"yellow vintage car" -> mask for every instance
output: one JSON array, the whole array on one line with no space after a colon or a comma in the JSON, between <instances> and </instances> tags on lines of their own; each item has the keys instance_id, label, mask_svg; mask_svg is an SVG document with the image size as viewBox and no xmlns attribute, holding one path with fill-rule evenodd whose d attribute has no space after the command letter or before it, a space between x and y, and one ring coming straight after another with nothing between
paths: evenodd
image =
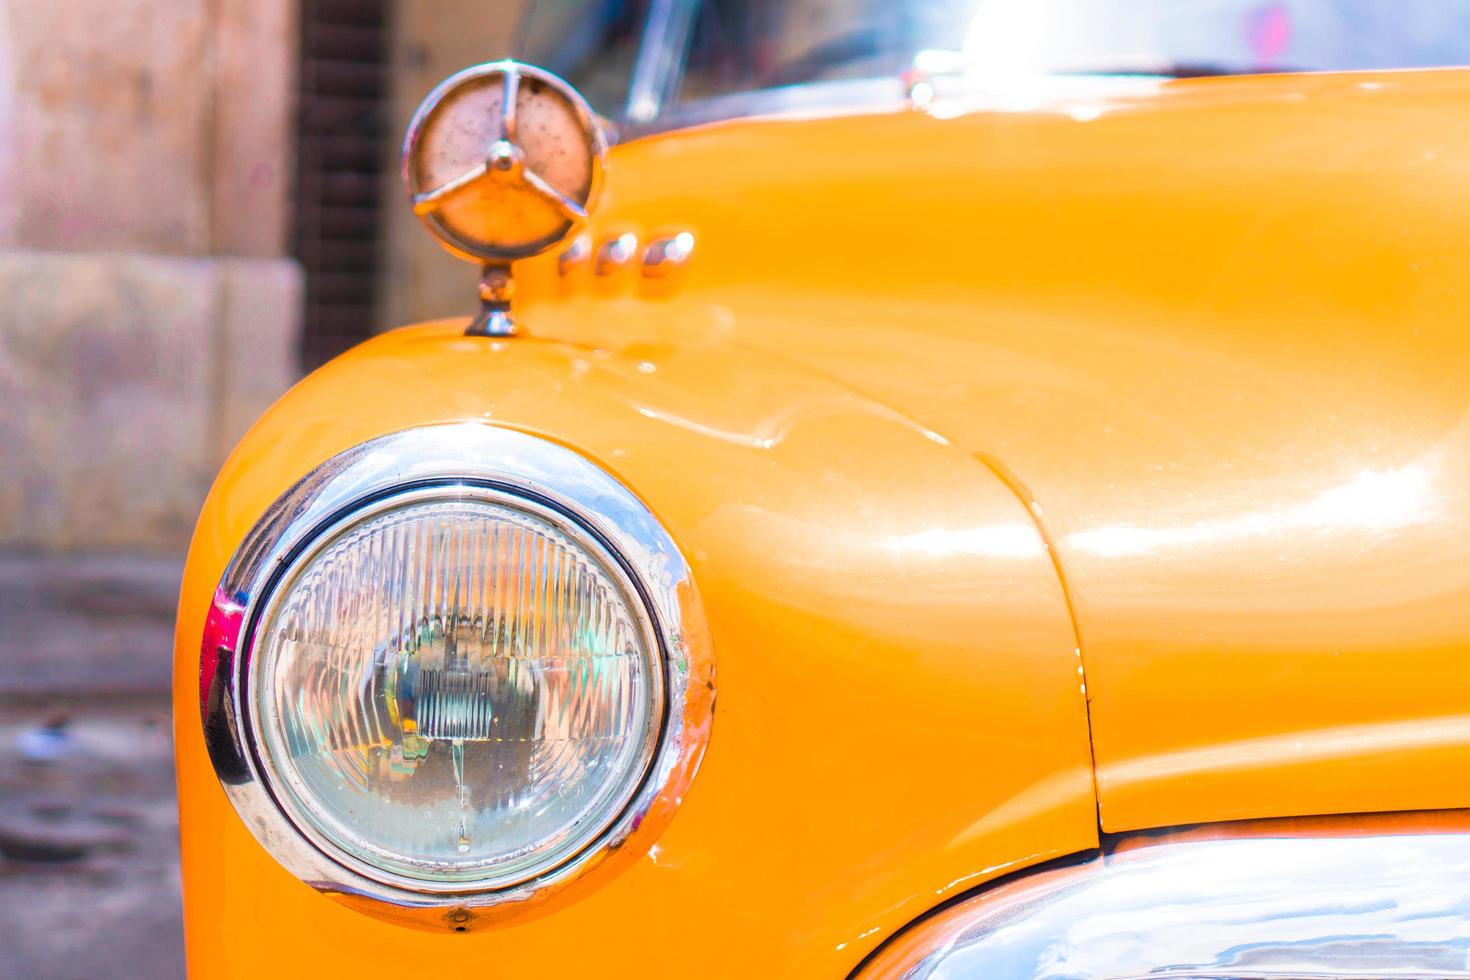
<instances>
[{"instance_id":1,"label":"yellow vintage car","mask_svg":"<svg viewBox=\"0 0 1470 980\"><path fill-rule=\"evenodd\" d=\"M1470 4L1456 0L896 0L543 2L520 57L466 69L429 94L404 143L408 204L450 251L481 266L477 314L382 334L310 375L261 418L224 466L199 520L184 578L176 643L177 741L188 962L194 976L1470 977L1470 394L1470 72L1435 69L1470 57Z\"/></svg>"}]
</instances>

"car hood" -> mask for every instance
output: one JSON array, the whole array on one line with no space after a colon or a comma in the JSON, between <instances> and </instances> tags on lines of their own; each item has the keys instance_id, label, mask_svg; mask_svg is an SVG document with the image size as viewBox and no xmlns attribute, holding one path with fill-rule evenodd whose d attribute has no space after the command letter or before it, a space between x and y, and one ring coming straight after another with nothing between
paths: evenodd
<instances>
[{"instance_id":1,"label":"car hood","mask_svg":"<svg viewBox=\"0 0 1470 980\"><path fill-rule=\"evenodd\" d=\"M463 320L393 332L354 349L288 392L232 453L204 508L184 575L176 649L176 738L191 958L261 973L289 947L302 972L331 972L343 948L369 950L382 965L451 970L470 960L555 974L575 972L590 948L631 969L839 976L921 913L997 876L1098 845L1096 800L1106 830L1238 817L1470 805L1467 540L1465 215L1470 161L1462 120L1470 83L1458 73L1198 82L1011 107L881 111L842 118L749 120L638 141L618 148L592 238L691 229L698 245L688 266L665 278L560 270L552 255L517 270L524 338L462 337ZM544 915L426 947L417 932L327 904L283 871L231 811L206 754L198 717L199 640L226 562L259 516L312 467L385 432L467 420L521 430L581 451L647 502L691 564L716 653L716 714L708 751L689 793L655 849L625 849L617 879ZM239 920L278 941L241 946Z\"/></svg>"},{"instance_id":2,"label":"car hood","mask_svg":"<svg viewBox=\"0 0 1470 980\"><path fill-rule=\"evenodd\" d=\"M633 336L725 345L803 366L901 411L943 439L993 462L1040 517L1065 577L1083 650L1103 828L1111 830L1237 817L1470 805L1470 784L1457 776L1470 762L1470 480L1470 288L1470 147L1464 124L1470 76L1458 71L1189 81L1074 95L1020 111L978 105L935 114L893 110L842 118L734 122L620 147L605 229L639 218L688 222L700 237L700 265L680 294L645 308ZM584 316L567 328L597 333Z\"/></svg>"}]
</instances>

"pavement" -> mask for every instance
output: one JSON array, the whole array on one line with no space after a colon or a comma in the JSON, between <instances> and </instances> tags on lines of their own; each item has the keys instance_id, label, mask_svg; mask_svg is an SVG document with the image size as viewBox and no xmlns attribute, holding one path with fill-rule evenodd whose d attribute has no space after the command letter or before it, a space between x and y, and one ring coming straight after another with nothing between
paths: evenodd
<instances>
[{"instance_id":1,"label":"pavement","mask_svg":"<svg viewBox=\"0 0 1470 980\"><path fill-rule=\"evenodd\" d=\"M172 633L183 563L174 558L122 555L92 556L25 555L0 551L0 695L67 692L167 691L171 683Z\"/></svg>"},{"instance_id":2,"label":"pavement","mask_svg":"<svg viewBox=\"0 0 1470 980\"><path fill-rule=\"evenodd\" d=\"M176 561L124 557L61 559L0 554L0 911L0 978L168 978L184 976L176 801L172 754L169 685L171 633L180 564Z\"/></svg>"}]
</instances>

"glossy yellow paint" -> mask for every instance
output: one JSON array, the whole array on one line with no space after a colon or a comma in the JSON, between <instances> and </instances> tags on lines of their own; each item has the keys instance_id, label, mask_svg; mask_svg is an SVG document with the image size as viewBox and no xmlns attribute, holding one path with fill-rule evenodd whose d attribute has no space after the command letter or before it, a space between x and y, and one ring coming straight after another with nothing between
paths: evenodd
<instances>
[{"instance_id":1,"label":"glossy yellow paint","mask_svg":"<svg viewBox=\"0 0 1470 980\"><path fill-rule=\"evenodd\" d=\"M387 334L332 364L286 395L232 456L205 507L187 567L179 620L177 724L189 961L196 976L437 970L492 963L500 971L836 975L932 904L1007 871L1094 845L1097 823L1072 613L1081 632L1104 826L1110 830L1237 817L1468 805L1470 593L1465 262L1470 150L1461 125L1470 77L1456 72L1204 81L1102 89L1013 111L975 106L932 114L894 108L832 119L742 121L637 141L615 149L606 200L589 233L694 231L694 261L673 278L558 276L551 255L519 268L525 339L462 339L454 322ZM643 496L689 557L709 616L720 678L714 732L701 773L658 847L607 883L534 919L464 936L424 934L353 912L315 894L273 863L231 811L202 752L194 684L202 616L225 562L252 521L301 474L337 451L385 431L446 419L478 419L541 434L590 456ZM1068 580L1070 609L1034 521L1039 516Z\"/></svg>"},{"instance_id":2,"label":"glossy yellow paint","mask_svg":"<svg viewBox=\"0 0 1470 980\"><path fill-rule=\"evenodd\" d=\"M1222 819L1470 805L1470 340L1470 139L1464 126L1470 71L1409 72L1145 82L1071 80L1067 94L1037 96L1022 112L967 106L832 119L730 123L623 147L604 219L620 228L687 226L699 236L698 262L675 296L633 310L679 337L705 336L809 365L898 409L966 449L998 459L1034 497L1072 589L1088 682L1103 828L1111 831ZM561 300L537 310L538 327L609 343L632 334L608 302Z\"/></svg>"},{"instance_id":3,"label":"glossy yellow paint","mask_svg":"<svg viewBox=\"0 0 1470 980\"><path fill-rule=\"evenodd\" d=\"M478 962L508 973L567 975L586 972L684 974L840 973L929 904L1001 870L1092 845L1097 830L1075 644L1061 592L1034 525L1020 502L979 462L898 414L810 372L725 347L651 338L618 351L530 337L504 342L462 337L460 321L392 333L360 348L302 383L268 414L232 456L205 506L187 569L178 631L178 744L189 963L195 976L262 976L288 962L301 974L340 975L351 965L389 974L450 974ZM656 848L595 890L550 903L539 917L461 936L427 933L360 914L317 894L275 864L232 811L205 757L198 718L196 673L203 613L231 551L270 502L317 462L378 433L446 419L475 419L532 431L585 452L643 495L689 558L706 606L718 667L718 698L710 747L692 788Z\"/></svg>"}]
</instances>

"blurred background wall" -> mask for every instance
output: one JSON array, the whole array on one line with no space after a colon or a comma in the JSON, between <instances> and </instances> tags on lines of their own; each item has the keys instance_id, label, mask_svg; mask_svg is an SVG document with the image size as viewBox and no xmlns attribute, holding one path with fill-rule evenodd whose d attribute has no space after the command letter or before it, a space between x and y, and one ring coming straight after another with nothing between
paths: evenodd
<instances>
[{"instance_id":1,"label":"blurred background wall","mask_svg":"<svg viewBox=\"0 0 1470 980\"><path fill-rule=\"evenodd\" d=\"M167 683L168 641L180 564L198 508L222 460L253 419L302 373L382 328L418 319L470 312L475 272L447 256L416 225L403 203L395 166L399 139L416 104L438 80L466 65L506 55L524 4L515 0L0 0L0 692L22 688L153 686Z\"/></svg>"},{"instance_id":2,"label":"blurred background wall","mask_svg":"<svg viewBox=\"0 0 1470 980\"><path fill-rule=\"evenodd\" d=\"M296 51L293 11L288 3L247 0L13 0L0 6L0 380L0 456L7 472L0 484L0 545L46 551L180 548L202 489L227 442L293 373L301 290L300 271L287 254L292 155L288 106Z\"/></svg>"},{"instance_id":3,"label":"blurred background wall","mask_svg":"<svg viewBox=\"0 0 1470 980\"><path fill-rule=\"evenodd\" d=\"M183 976L182 929L170 741L171 636L182 561L199 507L218 467L252 420L302 373L378 330L409 320L469 312L475 296L476 271L442 253L408 216L396 170L397 144L415 105L439 79L468 64L505 55L522 4L515 0L0 0L0 909L0 976ZM63 928L85 909L85 929Z\"/></svg>"}]
</instances>

